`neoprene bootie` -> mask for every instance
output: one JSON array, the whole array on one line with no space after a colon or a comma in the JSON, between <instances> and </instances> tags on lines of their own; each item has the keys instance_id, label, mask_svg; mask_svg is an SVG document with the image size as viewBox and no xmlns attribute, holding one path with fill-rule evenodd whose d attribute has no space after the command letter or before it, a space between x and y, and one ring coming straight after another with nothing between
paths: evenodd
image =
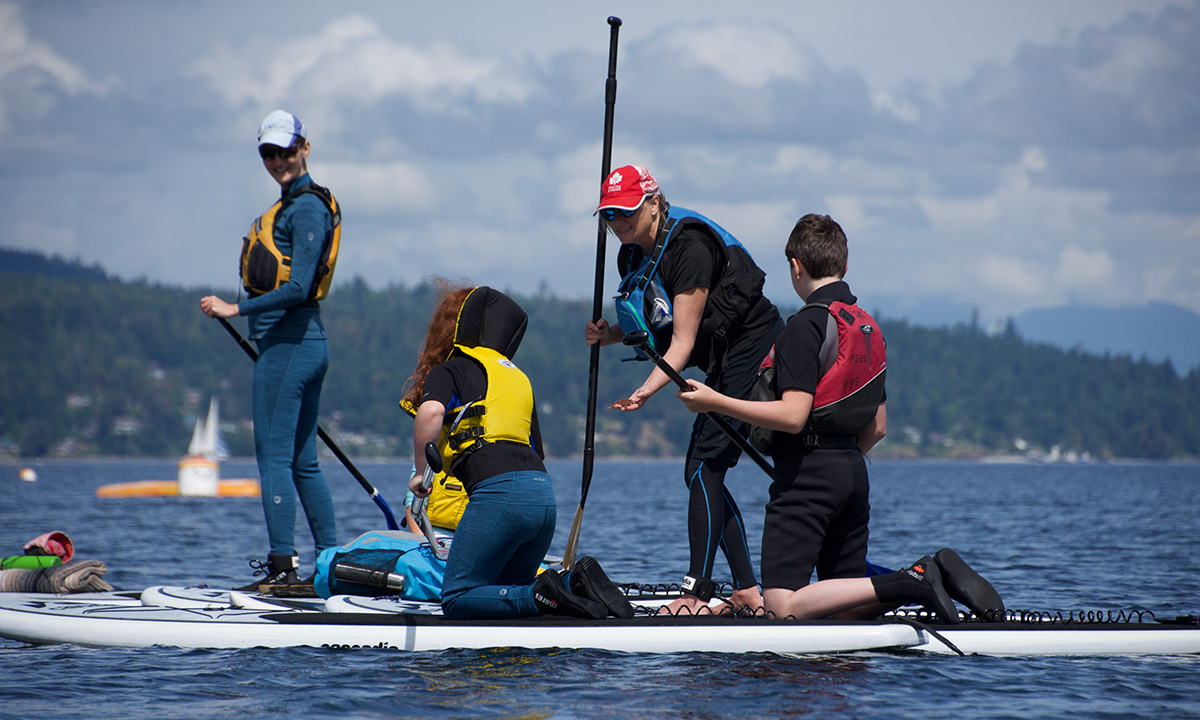
<instances>
[{"instance_id":1,"label":"neoprene bootie","mask_svg":"<svg viewBox=\"0 0 1200 720\"><path fill-rule=\"evenodd\" d=\"M1005 607L1001 597L991 584L968 565L953 549L943 548L936 553L934 558L941 571L943 582L951 598L966 605L976 617L984 620L999 622L1005 620Z\"/></svg>"},{"instance_id":2,"label":"neoprene bootie","mask_svg":"<svg viewBox=\"0 0 1200 720\"><path fill-rule=\"evenodd\" d=\"M917 603L932 611L946 624L956 624L960 621L957 610L943 583L940 570L933 557L925 556L904 570L889 574L871 576L871 580L877 597L880 602L906 604Z\"/></svg>"},{"instance_id":3,"label":"neoprene bootie","mask_svg":"<svg viewBox=\"0 0 1200 720\"><path fill-rule=\"evenodd\" d=\"M255 575L263 575L267 577L256 580L248 585L235 589L241 592L259 592L260 586L265 585L300 585L301 581L296 571L298 567L298 555L285 555L269 554L266 563L254 560L249 561L250 566L254 569Z\"/></svg>"},{"instance_id":4,"label":"neoprene bootie","mask_svg":"<svg viewBox=\"0 0 1200 720\"><path fill-rule=\"evenodd\" d=\"M601 619L607 617L608 609L602 604L585 597L573 594L568 589L562 577L554 570L546 570L539 574L533 586L533 599L542 615L562 615L590 619Z\"/></svg>"},{"instance_id":5,"label":"neoprene bootie","mask_svg":"<svg viewBox=\"0 0 1200 720\"><path fill-rule=\"evenodd\" d=\"M584 556L577 559L571 571L564 573L566 584L573 593L600 603L606 608L609 614L624 619L628 619L634 617L634 610L623 592L607 576L596 559L590 556Z\"/></svg>"}]
</instances>

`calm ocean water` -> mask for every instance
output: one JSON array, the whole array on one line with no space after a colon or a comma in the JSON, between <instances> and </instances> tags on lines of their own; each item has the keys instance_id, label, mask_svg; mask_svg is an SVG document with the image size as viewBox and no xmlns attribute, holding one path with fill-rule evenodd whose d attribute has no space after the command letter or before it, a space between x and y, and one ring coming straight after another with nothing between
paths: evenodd
<instances>
[{"instance_id":1,"label":"calm ocean water","mask_svg":"<svg viewBox=\"0 0 1200 720\"><path fill-rule=\"evenodd\" d=\"M0 717L7 718L768 718L1200 718L1200 656L1117 658L997 658L876 654L812 657L707 654L637 655L592 651L456 651L410 655L378 650L256 649L249 650L91 649L69 646L34 647L0 639ZM1001 590L1010 609L1066 611L1146 609L1164 617L1200 612L1200 466L1192 464L1018 465L972 463L878 462L871 466L873 501L871 561L898 568L943 546L954 547ZM250 577L246 562L266 551L259 499L99 499L94 490L104 483L174 477L175 461L41 463L37 483L20 482L11 469L0 469L0 554L18 553L24 541L52 529L70 534L80 558L103 560L109 569L106 579L122 590L157 584L244 584ZM684 498L681 462L597 462L585 511L579 553L597 556L615 581L677 581L686 568ZM335 496L341 540L384 526L382 513L333 458L322 462ZM579 502L580 462L552 462L559 502L559 531L552 551L561 554ZM755 465L744 462L730 481L755 534L761 526L767 482ZM358 465L398 513L402 508L405 463ZM230 461L221 466L226 478L255 476L252 462ZM312 550L302 518L298 523L303 571L311 569Z\"/></svg>"}]
</instances>

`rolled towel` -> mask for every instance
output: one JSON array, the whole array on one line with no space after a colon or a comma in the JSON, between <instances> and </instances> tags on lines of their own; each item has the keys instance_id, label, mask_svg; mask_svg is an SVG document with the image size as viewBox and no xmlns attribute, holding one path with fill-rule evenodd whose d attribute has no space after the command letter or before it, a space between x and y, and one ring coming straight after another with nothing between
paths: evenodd
<instances>
[{"instance_id":1,"label":"rolled towel","mask_svg":"<svg viewBox=\"0 0 1200 720\"><path fill-rule=\"evenodd\" d=\"M0 571L0 592L25 592L62 594L88 592L103 592L113 590L112 586L101 579L107 570L103 562L98 560L73 560L61 565L38 569L12 569Z\"/></svg>"}]
</instances>

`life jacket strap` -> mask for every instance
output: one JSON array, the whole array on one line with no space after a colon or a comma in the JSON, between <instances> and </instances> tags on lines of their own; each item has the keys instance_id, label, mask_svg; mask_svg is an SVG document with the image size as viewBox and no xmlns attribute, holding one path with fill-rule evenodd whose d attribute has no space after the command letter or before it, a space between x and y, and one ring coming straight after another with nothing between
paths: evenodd
<instances>
[{"instance_id":1,"label":"life jacket strap","mask_svg":"<svg viewBox=\"0 0 1200 720\"><path fill-rule=\"evenodd\" d=\"M467 442L482 437L485 433L484 427L476 426L467 429L461 432L450 435L449 440L452 447L458 447Z\"/></svg>"},{"instance_id":2,"label":"life jacket strap","mask_svg":"<svg viewBox=\"0 0 1200 720\"><path fill-rule=\"evenodd\" d=\"M800 436L799 445L808 449L851 449L857 447L858 439L856 435L842 434L819 434L811 433Z\"/></svg>"}]
</instances>

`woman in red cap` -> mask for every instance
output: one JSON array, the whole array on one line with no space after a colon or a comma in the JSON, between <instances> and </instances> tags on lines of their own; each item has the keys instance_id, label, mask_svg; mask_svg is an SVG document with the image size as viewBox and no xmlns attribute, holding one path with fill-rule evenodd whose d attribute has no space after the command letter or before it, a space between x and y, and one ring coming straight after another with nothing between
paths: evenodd
<instances>
[{"instance_id":1,"label":"woman in red cap","mask_svg":"<svg viewBox=\"0 0 1200 720\"><path fill-rule=\"evenodd\" d=\"M586 343L606 345L620 342L627 331L648 330L652 346L676 371L695 366L706 372L705 384L733 397L748 398L757 369L784 325L776 307L761 293L765 276L742 245L719 225L698 213L668 204L652 174L642 165L628 165L612 171L604 182L598 212L622 244L617 263L622 277L615 325L601 319L586 324ZM684 597L669 606L671 612L702 610L715 592L712 570L718 547L724 552L732 572L734 588L730 601L735 609L759 609L762 604L739 508L724 483L726 472L737 462L742 450L705 414L695 420L686 459L685 479L689 492L690 567L683 581ZM625 411L636 411L671 380L656 366L629 398L613 405Z\"/></svg>"}]
</instances>

